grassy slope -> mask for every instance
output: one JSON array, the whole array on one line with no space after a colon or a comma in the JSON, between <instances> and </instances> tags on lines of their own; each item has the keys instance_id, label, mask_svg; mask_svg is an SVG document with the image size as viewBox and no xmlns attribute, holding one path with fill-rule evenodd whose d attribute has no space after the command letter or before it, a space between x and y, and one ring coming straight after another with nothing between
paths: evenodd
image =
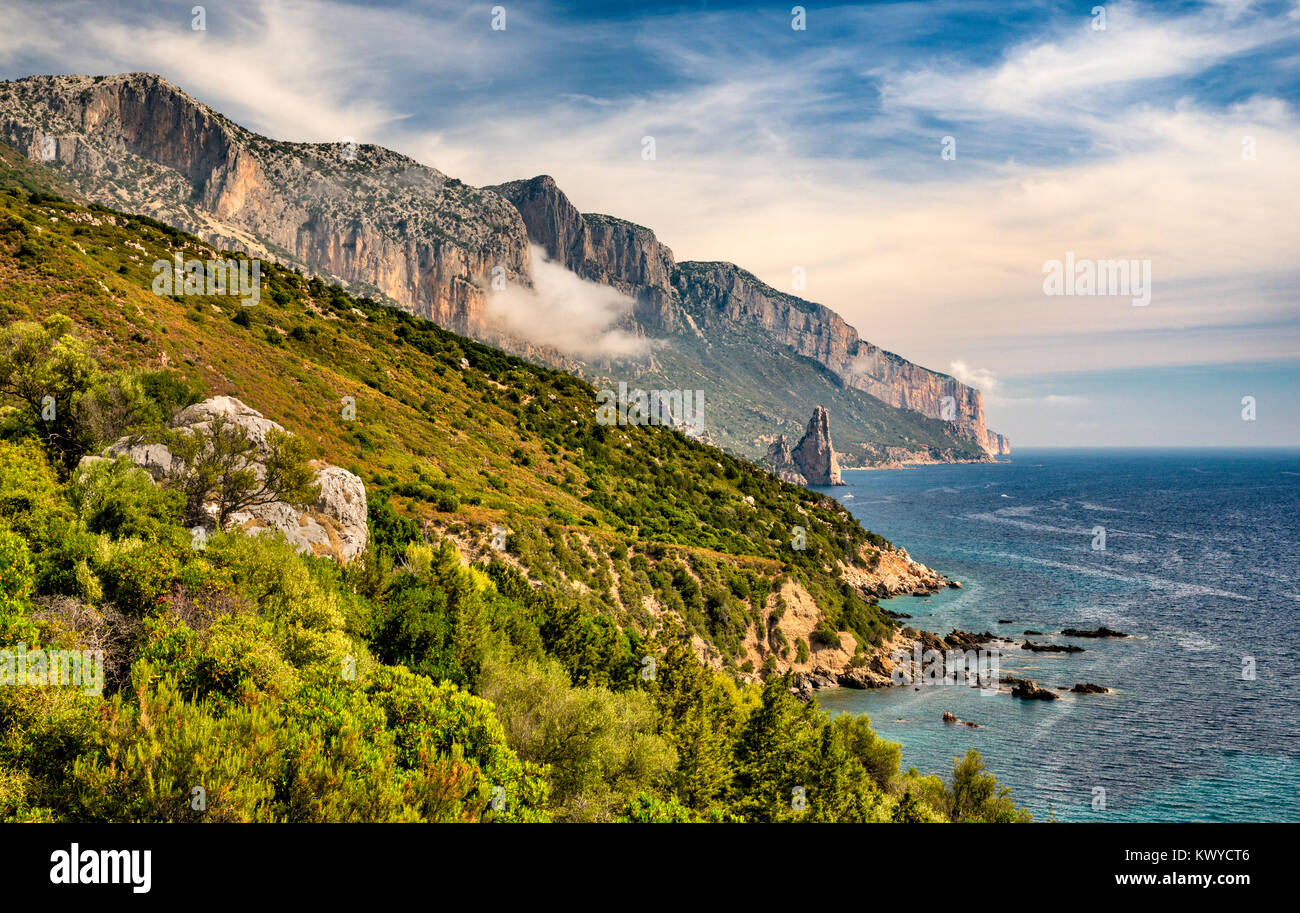
<instances>
[{"instance_id":1,"label":"grassy slope","mask_svg":"<svg viewBox=\"0 0 1300 913\"><path fill-rule=\"evenodd\" d=\"M832 440L844 466L874 465L885 461L883 447L900 447L941 459L945 453L958 459L979 460L985 455L972 441L946 432L941 421L889 406L868 394L847 387L825 367L786 348L773 346L770 339L760 332L741 329L712 334L708 343L684 334L675 338L673 345L654 352L659 370L640 377L640 384L669 389L702 389L706 391L706 427L736 453L753 460L764 461L772 434L783 433L792 447L803 435L807 420L819 404L830 411ZM785 419L789 415L802 416L802 423Z\"/></svg>"},{"instance_id":2,"label":"grassy slope","mask_svg":"<svg viewBox=\"0 0 1300 913\"><path fill-rule=\"evenodd\" d=\"M594 390L578 379L510 357L411 317L264 263L262 303L244 310L232 297L159 297L150 292L150 264L178 252L201 260L215 256L201 241L150 220L28 196L45 171L0 148L0 185L26 188L0 194L0 321L40 318L59 311L75 319L107 365L168 365L201 382L210 395L232 394L311 441L320 457L358 472L371 492L386 492L398 506L453 536L470 553L486 548L494 524L510 529L509 550L537 582L575 588L622 623L648 629L660 608L677 609L727 664L742 656L740 644L752 627L762 631L784 578L804 584L835 625L877 643L893 626L877 609L839 583L835 562L866 566L884 541L868 533L834 502L773 478L743 461L660 428L605 428L596 424ZM788 545L795 525L807 528L808 550L796 553ZM343 420L341 399L356 396L356 421Z\"/></svg>"}]
</instances>

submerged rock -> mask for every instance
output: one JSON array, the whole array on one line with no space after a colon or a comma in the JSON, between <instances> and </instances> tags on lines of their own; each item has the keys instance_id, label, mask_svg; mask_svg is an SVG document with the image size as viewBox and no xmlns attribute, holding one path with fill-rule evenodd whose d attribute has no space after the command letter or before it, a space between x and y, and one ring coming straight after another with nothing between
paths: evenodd
<instances>
[{"instance_id":1,"label":"submerged rock","mask_svg":"<svg viewBox=\"0 0 1300 913\"><path fill-rule=\"evenodd\" d=\"M1128 634L1107 628L1104 625L1093 630L1069 628L1064 630L1060 633L1065 636L1084 638L1124 638L1129 636Z\"/></svg>"}]
</instances>

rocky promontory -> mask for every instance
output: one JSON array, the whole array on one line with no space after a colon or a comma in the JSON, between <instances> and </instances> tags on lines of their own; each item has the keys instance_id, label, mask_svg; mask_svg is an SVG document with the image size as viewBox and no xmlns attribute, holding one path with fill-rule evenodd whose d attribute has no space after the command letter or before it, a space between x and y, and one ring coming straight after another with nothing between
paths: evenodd
<instances>
[{"instance_id":1,"label":"rocky promontory","mask_svg":"<svg viewBox=\"0 0 1300 913\"><path fill-rule=\"evenodd\" d=\"M779 436L768 450L769 467L773 473L783 480L805 485L843 485L837 454L834 450L829 429L829 412L822 406L817 406L804 434L794 448L789 448L783 436Z\"/></svg>"}]
</instances>

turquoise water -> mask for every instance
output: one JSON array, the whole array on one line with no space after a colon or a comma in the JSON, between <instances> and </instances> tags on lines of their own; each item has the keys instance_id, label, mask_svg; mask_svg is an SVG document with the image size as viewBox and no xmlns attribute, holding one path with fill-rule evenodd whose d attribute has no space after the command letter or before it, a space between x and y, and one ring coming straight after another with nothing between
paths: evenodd
<instances>
[{"instance_id":1,"label":"turquoise water","mask_svg":"<svg viewBox=\"0 0 1300 913\"><path fill-rule=\"evenodd\" d=\"M1000 669L1053 689L1090 681L1113 689L1108 695L1062 695L1054 702L1027 701L956 687L822 691L817 700L831 712L868 713L880 734L903 743L904 765L949 775L953 757L976 747L990 768L1036 816L1051 812L1061 821L1300 821L1300 477L1300 453L1292 451L1019 451L1010 463L845 472L846 487L826 488L866 526L908 549L914 558L962 581L965 587L928 598L900 597L884 605L913 615L912 626L945 634L953 627L1018 636L1026 629L1050 632L1103 625L1132 634L1126 639L1031 638L1083 646L1086 652L1068 655L1002 650ZM944 710L982 725L978 730L942 723ZM1096 526L1106 528L1105 550L1093 550ZM1254 679L1242 677L1252 659Z\"/></svg>"}]
</instances>

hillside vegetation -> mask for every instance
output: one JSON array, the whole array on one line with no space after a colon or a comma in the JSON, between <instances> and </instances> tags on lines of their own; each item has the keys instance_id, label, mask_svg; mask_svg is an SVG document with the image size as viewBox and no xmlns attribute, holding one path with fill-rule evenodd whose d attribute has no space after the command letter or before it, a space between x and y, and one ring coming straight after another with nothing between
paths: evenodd
<instances>
[{"instance_id":1,"label":"hillside vegetation","mask_svg":"<svg viewBox=\"0 0 1300 913\"><path fill-rule=\"evenodd\" d=\"M828 628L851 633L863 658L894 631L892 621L840 576L844 568L868 569L889 546L829 500L662 427L606 427L595 423L595 391L574 376L539 368L405 314L263 262L261 302L244 308L234 296L156 296L150 289L153 261L219 256L196 239L149 219L63 201L38 169L4 148L0 169L0 645L104 650L107 676L102 696L67 687L0 687L0 817L9 820L1007 820L1022 817L972 754L955 768L953 784L899 770L899 748L876 738L865 718L829 717L792 697L784 670L809 646L774 636L787 582L813 595ZM347 567L296 553L281 537L218 531L196 549L177 497L125 462L77 463L122 434L155 434L183 406L218 393L238 397L304 440L308 452L359 474L370 496L370 549ZM56 418L41 415L39 389L51 389ZM807 549L791 548L794 527L805 529Z\"/></svg>"}]
</instances>

